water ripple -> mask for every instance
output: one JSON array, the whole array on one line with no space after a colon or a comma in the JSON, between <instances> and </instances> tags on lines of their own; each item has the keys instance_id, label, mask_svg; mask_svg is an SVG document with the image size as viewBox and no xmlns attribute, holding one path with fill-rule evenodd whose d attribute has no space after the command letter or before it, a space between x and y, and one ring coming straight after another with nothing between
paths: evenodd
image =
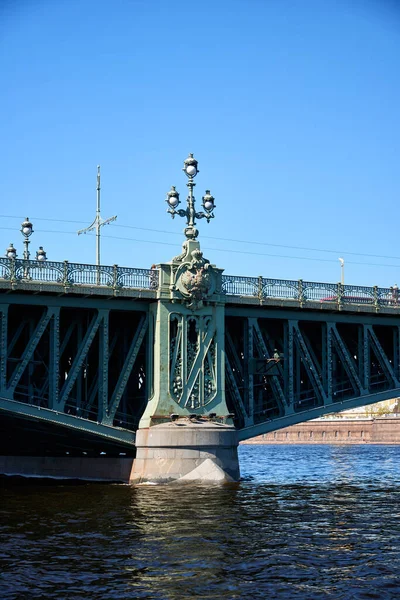
<instances>
[{"instance_id":1,"label":"water ripple","mask_svg":"<svg viewBox=\"0 0 400 600\"><path fill-rule=\"evenodd\" d=\"M367 447L301 446L242 446L240 450L243 479L239 484L224 486L186 486L181 489L166 486L86 485L41 485L37 482L27 482L17 485L3 478L0 490L0 600L48 599L67 600L124 599L185 600L190 598L213 599L305 599L360 600L378 598L382 600L398 598L400 586L400 531L398 520L400 485L400 448L392 446Z\"/></svg>"}]
</instances>

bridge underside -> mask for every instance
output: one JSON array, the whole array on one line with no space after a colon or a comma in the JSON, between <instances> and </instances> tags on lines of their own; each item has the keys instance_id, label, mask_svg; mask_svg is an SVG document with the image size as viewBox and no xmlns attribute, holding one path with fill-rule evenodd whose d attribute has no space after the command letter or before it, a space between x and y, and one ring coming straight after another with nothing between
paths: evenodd
<instances>
[{"instance_id":1,"label":"bridge underside","mask_svg":"<svg viewBox=\"0 0 400 600\"><path fill-rule=\"evenodd\" d=\"M327 414L400 396L399 369L399 327L397 318L374 315L348 315L339 313L321 314L315 311L281 311L274 309L247 309L241 308L227 308L226 333L226 389L228 406L236 416L235 422L239 430L239 439L245 439Z\"/></svg>"},{"instance_id":2,"label":"bridge underside","mask_svg":"<svg viewBox=\"0 0 400 600\"><path fill-rule=\"evenodd\" d=\"M135 457L135 448L133 444L115 439L107 439L95 433L69 427L49 421L33 419L23 415L7 412L0 410L0 455L5 456L76 457L97 457L102 456L113 457L124 456Z\"/></svg>"}]
</instances>

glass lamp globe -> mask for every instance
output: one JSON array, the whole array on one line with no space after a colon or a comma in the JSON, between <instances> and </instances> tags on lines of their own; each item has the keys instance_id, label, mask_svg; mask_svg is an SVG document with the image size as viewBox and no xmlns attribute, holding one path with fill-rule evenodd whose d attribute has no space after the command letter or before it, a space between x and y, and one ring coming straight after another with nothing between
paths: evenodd
<instances>
[{"instance_id":1,"label":"glass lamp globe","mask_svg":"<svg viewBox=\"0 0 400 600\"><path fill-rule=\"evenodd\" d=\"M179 203L179 201L178 197L174 196L173 196L168 199L169 204L173 207L176 207Z\"/></svg>"},{"instance_id":2,"label":"glass lamp globe","mask_svg":"<svg viewBox=\"0 0 400 600\"><path fill-rule=\"evenodd\" d=\"M197 170L195 166L194 165L190 165L186 167L186 172L188 176L195 176L197 174Z\"/></svg>"}]
</instances>

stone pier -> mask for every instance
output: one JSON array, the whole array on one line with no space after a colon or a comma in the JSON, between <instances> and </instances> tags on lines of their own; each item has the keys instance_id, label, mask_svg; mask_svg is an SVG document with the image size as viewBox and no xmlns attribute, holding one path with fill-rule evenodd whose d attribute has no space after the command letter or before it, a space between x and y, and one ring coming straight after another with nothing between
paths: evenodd
<instances>
[{"instance_id":1,"label":"stone pier","mask_svg":"<svg viewBox=\"0 0 400 600\"><path fill-rule=\"evenodd\" d=\"M237 449L237 432L232 426L210 422L199 418L195 423L190 419L183 418L175 421L139 430L136 437L137 453L130 478L131 483L153 482L158 483L165 483L173 481L188 482L192 481L221 483L239 480L239 467Z\"/></svg>"}]
</instances>

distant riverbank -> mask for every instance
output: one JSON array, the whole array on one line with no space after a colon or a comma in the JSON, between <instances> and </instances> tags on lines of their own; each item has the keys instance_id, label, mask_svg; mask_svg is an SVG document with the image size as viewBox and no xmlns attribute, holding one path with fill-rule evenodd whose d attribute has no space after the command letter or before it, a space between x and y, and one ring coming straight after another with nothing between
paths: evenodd
<instances>
[{"instance_id":1,"label":"distant riverbank","mask_svg":"<svg viewBox=\"0 0 400 600\"><path fill-rule=\"evenodd\" d=\"M249 444L339 444L400 444L400 416L391 416L387 417L342 419L344 418L326 419L318 419L301 423L293 426L275 431L252 438L244 443Z\"/></svg>"}]
</instances>

